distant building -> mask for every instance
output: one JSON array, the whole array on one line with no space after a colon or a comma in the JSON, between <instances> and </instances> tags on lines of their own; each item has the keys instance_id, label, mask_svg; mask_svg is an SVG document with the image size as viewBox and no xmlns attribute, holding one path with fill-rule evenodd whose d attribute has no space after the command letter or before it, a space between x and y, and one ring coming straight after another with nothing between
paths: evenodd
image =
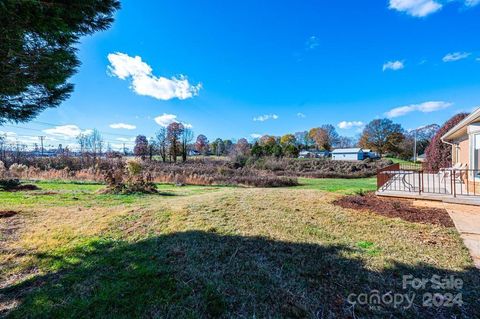
<instances>
[{"instance_id":1,"label":"distant building","mask_svg":"<svg viewBox=\"0 0 480 319\"><path fill-rule=\"evenodd\" d=\"M420 154L422 155L418 155L415 160L414 156L413 158L412 156L412 161L416 160L418 162L425 162L426 157L425 154Z\"/></svg>"},{"instance_id":2,"label":"distant building","mask_svg":"<svg viewBox=\"0 0 480 319\"><path fill-rule=\"evenodd\" d=\"M34 151L32 151L27 154L34 157L54 157L58 156L58 154L57 150L45 150L42 152L38 150Z\"/></svg>"},{"instance_id":3,"label":"distant building","mask_svg":"<svg viewBox=\"0 0 480 319\"><path fill-rule=\"evenodd\" d=\"M332 160L354 161L360 161L366 159L364 158L369 158L368 152L366 152L361 148L347 148L343 149L335 149L335 150L331 152L332 156Z\"/></svg>"},{"instance_id":4,"label":"distant building","mask_svg":"<svg viewBox=\"0 0 480 319\"><path fill-rule=\"evenodd\" d=\"M194 150L188 150L187 154L189 155L187 156L199 156L200 154L198 151Z\"/></svg>"},{"instance_id":5,"label":"distant building","mask_svg":"<svg viewBox=\"0 0 480 319\"><path fill-rule=\"evenodd\" d=\"M298 157L301 158L325 158L329 156L330 155L329 151L323 150L319 151L315 150L305 150L300 152Z\"/></svg>"},{"instance_id":6,"label":"distant building","mask_svg":"<svg viewBox=\"0 0 480 319\"><path fill-rule=\"evenodd\" d=\"M363 149L363 150L365 157L363 158L379 159L380 157L380 155L376 152L372 151L369 149Z\"/></svg>"}]
</instances>

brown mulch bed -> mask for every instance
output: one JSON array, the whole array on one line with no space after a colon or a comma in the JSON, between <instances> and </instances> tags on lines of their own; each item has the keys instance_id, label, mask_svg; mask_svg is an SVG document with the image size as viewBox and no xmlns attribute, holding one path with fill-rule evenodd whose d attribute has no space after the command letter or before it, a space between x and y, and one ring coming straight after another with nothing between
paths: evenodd
<instances>
[{"instance_id":1,"label":"brown mulch bed","mask_svg":"<svg viewBox=\"0 0 480 319\"><path fill-rule=\"evenodd\" d=\"M445 209L420 207L413 206L411 200L378 198L374 193L368 193L364 195L353 195L345 196L333 202L336 205L346 208L364 211L371 211L383 216L398 218L411 222L439 225L447 227L454 227L453 222Z\"/></svg>"}]
</instances>

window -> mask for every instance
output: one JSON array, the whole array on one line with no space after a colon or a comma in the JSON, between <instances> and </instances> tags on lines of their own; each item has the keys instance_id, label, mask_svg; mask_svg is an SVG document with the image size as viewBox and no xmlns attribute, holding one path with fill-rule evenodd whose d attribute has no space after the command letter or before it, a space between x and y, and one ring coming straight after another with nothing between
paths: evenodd
<instances>
[{"instance_id":1,"label":"window","mask_svg":"<svg viewBox=\"0 0 480 319\"><path fill-rule=\"evenodd\" d=\"M475 177L480 179L480 134L477 134L473 135L472 143L471 166L470 168L474 170L473 174Z\"/></svg>"},{"instance_id":2,"label":"window","mask_svg":"<svg viewBox=\"0 0 480 319\"><path fill-rule=\"evenodd\" d=\"M473 169L480 169L480 134L476 134L475 136L474 134L474 141L473 160Z\"/></svg>"}]
</instances>

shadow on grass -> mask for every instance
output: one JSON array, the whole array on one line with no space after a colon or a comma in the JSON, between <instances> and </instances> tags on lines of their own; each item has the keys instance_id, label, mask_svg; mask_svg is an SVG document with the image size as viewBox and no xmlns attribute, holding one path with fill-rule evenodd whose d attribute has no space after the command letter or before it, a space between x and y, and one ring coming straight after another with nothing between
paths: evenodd
<instances>
[{"instance_id":1,"label":"shadow on grass","mask_svg":"<svg viewBox=\"0 0 480 319\"><path fill-rule=\"evenodd\" d=\"M473 268L458 272L442 270L428 265L393 264L388 270L377 272L367 269L361 259L352 257L355 248L343 246L328 246L274 241L257 237L226 236L208 232L193 231L156 237L134 243L100 240L91 240L74 249L54 254L36 254L36 264L59 270L0 289L0 304L18 304L6 315L15 318L38 317L108 317L112 318L133 317L154 317L173 318L196 317L282 317L355 318L387 318L473 318L479 307L479 272ZM434 275L455 277L464 281L463 288L459 290L433 290L428 285L426 290L402 289L402 275L410 275L416 278L430 278ZM348 301L349 294L374 293L376 289L381 295L415 293L414 305L408 309L403 308L407 303L395 307L387 302L383 304L358 305L352 306ZM463 307L422 307L422 296L424 292L462 293Z\"/></svg>"}]
</instances>

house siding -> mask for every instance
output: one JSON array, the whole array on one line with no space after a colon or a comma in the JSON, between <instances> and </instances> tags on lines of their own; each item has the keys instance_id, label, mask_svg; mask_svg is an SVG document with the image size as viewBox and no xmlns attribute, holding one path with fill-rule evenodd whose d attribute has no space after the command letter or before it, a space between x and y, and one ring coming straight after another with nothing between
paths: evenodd
<instances>
[{"instance_id":1,"label":"house siding","mask_svg":"<svg viewBox=\"0 0 480 319\"><path fill-rule=\"evenodd\" d=\"M362 154L358 153L354 153L346 154L338 153L340 154L333 154L332 157L333 160L337 160L352 161L362 160L363 158L363 152Z\"/></svg>"},{"instance_id":2,"label":"house siding","mask_svg":"<svg viewBox=\"0 0 480 319\"><path fill-rule=\"evenodd\" d=\"M480 194L480 182L475 182L471 180L469 180L468 183L468 192L471 194L476 194L474 195Z\"/></svg>"},{"instance_id":3,"label":"house siding","mask_svg":"<svg viewBox=\"0 0 480 319\"><path fill-rule=\"evenodd\" d=\"M471 155L473 142L473 138L474 134L478 134L477 131L480 131L479 123L474 123L468 126L469 132L461 138L454 141L454 144L458 145L458 147L452 145L452 165L457 164L455 163L467 164L468 168L479 169L471 165L473 165L472 161L473 159Z\"/></svg>"},{"instance_id":4,"label":"house siding","mask_svg":"<svg viewBox=\"0 0 480 319\"><path fill-rule=\"evenodd\" d=\"M469 151L470 145L469 141L468 136L466 138L458 142L459 148L457 152L456 153L458 158L456 158L454 164L457 163L466 164L470 164L470 159L469 155L470 153L470 149ZM456 152L452 153L455 154L455 153Z\"/></svg>"}]
</instances>

